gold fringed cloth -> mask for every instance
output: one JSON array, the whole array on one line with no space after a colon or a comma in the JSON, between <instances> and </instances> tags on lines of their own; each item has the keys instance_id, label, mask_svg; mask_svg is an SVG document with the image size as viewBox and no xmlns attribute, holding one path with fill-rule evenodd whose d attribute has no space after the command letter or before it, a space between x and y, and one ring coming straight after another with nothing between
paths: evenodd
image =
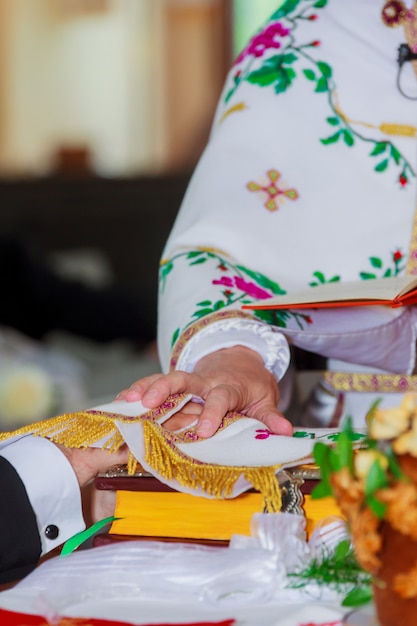
<instances>
[{"instance_id":1,"label":"gold fringed cloth","mask_svg":"<svg viewBox=\"0 0 417 626\"><path fill-rule=\"evenodd\" d=\"M170 397L159 408L150 410L138 402L117 401L84 411L59 416L26 426L14 432L0 434L0 441L15 436L30 434L47 438L66 447L101 447L115 453L125 442L131 451L128 467L129 474L134 474L137 463L160 480L178 491L211 498L228 498L235 497L253 487L263 495L266 510L272 512L281 510L281 495L276 475L280 468L293 466L310 461L312 450L318 435L321 440L331 442L335 432L307 430L292 437L274 435L258 421L235 413L230 413L224 417L217 432L209 439L198 438L194 426L174 433L164 427L164 422L194 397L180 393Z\"/></svg>"}]
</instances>

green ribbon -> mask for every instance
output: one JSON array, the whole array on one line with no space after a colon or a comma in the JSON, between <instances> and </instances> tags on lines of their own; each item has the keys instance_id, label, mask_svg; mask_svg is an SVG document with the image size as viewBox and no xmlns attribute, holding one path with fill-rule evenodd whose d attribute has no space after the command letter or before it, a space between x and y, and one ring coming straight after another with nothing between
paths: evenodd
<instances>
[{"instance_id":1,"label":"green ribbon","mask_svg":"<svg viewBox=\"0 0 417 626\"><path fill-rule=\"evenodd\" d=\"M60 556L66 556L73 552L81 545L95 534L104 527L109 524L121 518L110 516L99 521L90 527L78 533L69 539L65 542L61 551Z\"/></svg>"}]
</instances>

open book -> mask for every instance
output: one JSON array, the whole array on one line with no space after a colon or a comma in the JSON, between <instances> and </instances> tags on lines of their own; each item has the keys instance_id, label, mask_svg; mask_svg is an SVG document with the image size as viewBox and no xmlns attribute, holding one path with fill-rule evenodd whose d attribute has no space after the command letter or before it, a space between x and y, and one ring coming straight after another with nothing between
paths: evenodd
<instances>
[{"instance_id":1,"label":"open book","mask_svg":"<svg viewBox=\"0 0 417 626\"><path fill-rule=\"evenodd\" d=\"M387 278L342 282L333 282L308 288L288 294L273 297L242 306L243 309L259 310L264 309L289 309L337 307L354 306L384 305L395 307L417 304L417 276L397 276Z\"/></svg>"}]
</instances>

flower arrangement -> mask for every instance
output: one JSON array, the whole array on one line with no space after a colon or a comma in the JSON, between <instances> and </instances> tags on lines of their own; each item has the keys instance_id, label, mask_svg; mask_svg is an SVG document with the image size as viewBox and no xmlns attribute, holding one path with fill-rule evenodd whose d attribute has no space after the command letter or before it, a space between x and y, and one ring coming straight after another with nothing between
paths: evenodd
<instances>
[{"instance_id":1,"label":"flower arrangement","mask_svg":"<svg viewBox=\"0 0 417 626\"><path fill-rule=\"evenodd\" d=\"M372 575L372 589L380 626L414 626L417 613L417 394L406 394L398 407L383 409L376 403L367 416L368 434L363 448L355 451L351 426L348 422L345 429L333 448L317 442L313 453L321 472L321 481L312 494L315 498L333 495L348 523L357 560L364 569ZM364 600L370 597L369 590L364 589L355 591Z\"/></svg>"}]
</instances>

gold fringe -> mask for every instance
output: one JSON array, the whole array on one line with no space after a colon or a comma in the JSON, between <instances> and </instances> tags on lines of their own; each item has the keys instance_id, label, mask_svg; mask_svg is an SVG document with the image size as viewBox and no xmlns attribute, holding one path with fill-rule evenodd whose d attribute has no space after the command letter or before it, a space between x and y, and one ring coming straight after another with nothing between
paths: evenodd
<instances>
[{"instance_id":1,"label":"gold fringe","mask_svg":"<svg viewBox=\"0 0 417 626\"><path fill-rule=\"evenodd\" d=\"M182 452L165 437L162 427L148 419L142 421L145 449L145 460L156 473L168 480L176 479L180 485L196 490L200 489L208 495L219 499L231 496L236 482L242 475L263 496L266 512L275 512L281 509L282 501L281 494L276 474L281 466L246 467L217 465L200 462ZM73 448L86 448L105 438L104 448L116 453L125 442L114 423L118 415L87 411L62 415L25 426L13 432L0 433L0 442L14 436L30 434L47 438L56 443ZM128 474L133 476L139 462L131 452L127 463Z\"/></svg>"},{"instance_id":2,"label":"gold fringe","mask_svg":"<svg viewBox=\"0 0 417 626\"><path fill-rule=\"evenodd\" d=\"M86 412L76 412L78 413L65 414L25 426L13 432L0 433L0 441L6 440L13 436L30 434L47 438L54 442L68 447L77 448L86 448L100 440L107 437L108 439L103 447L112 452L117 452L124 443L124 439L117 429L114 423L114 417Z\"/></svg>"},{"instance_id":3,"label":"gold fringe","mask_svg":"<svg viewBox=\"0 0 417 626\"><path fill-rule=\"evenodd\" d=\"M282 503L281 494L276 475L280 465L265 467L247 467L229 466L209 464L198 461L181 452L170 444L164 436L161 427L149 421L143 422L145 451L145 460L159 475L168 480L175 479L183 486L193 489L202 489L206 494L215 498L223 498L232 496L233 487L238 479L242 474L263 496L265 503L265 509L269 512L280 511Z\"/></svg>"}]
</instances>

